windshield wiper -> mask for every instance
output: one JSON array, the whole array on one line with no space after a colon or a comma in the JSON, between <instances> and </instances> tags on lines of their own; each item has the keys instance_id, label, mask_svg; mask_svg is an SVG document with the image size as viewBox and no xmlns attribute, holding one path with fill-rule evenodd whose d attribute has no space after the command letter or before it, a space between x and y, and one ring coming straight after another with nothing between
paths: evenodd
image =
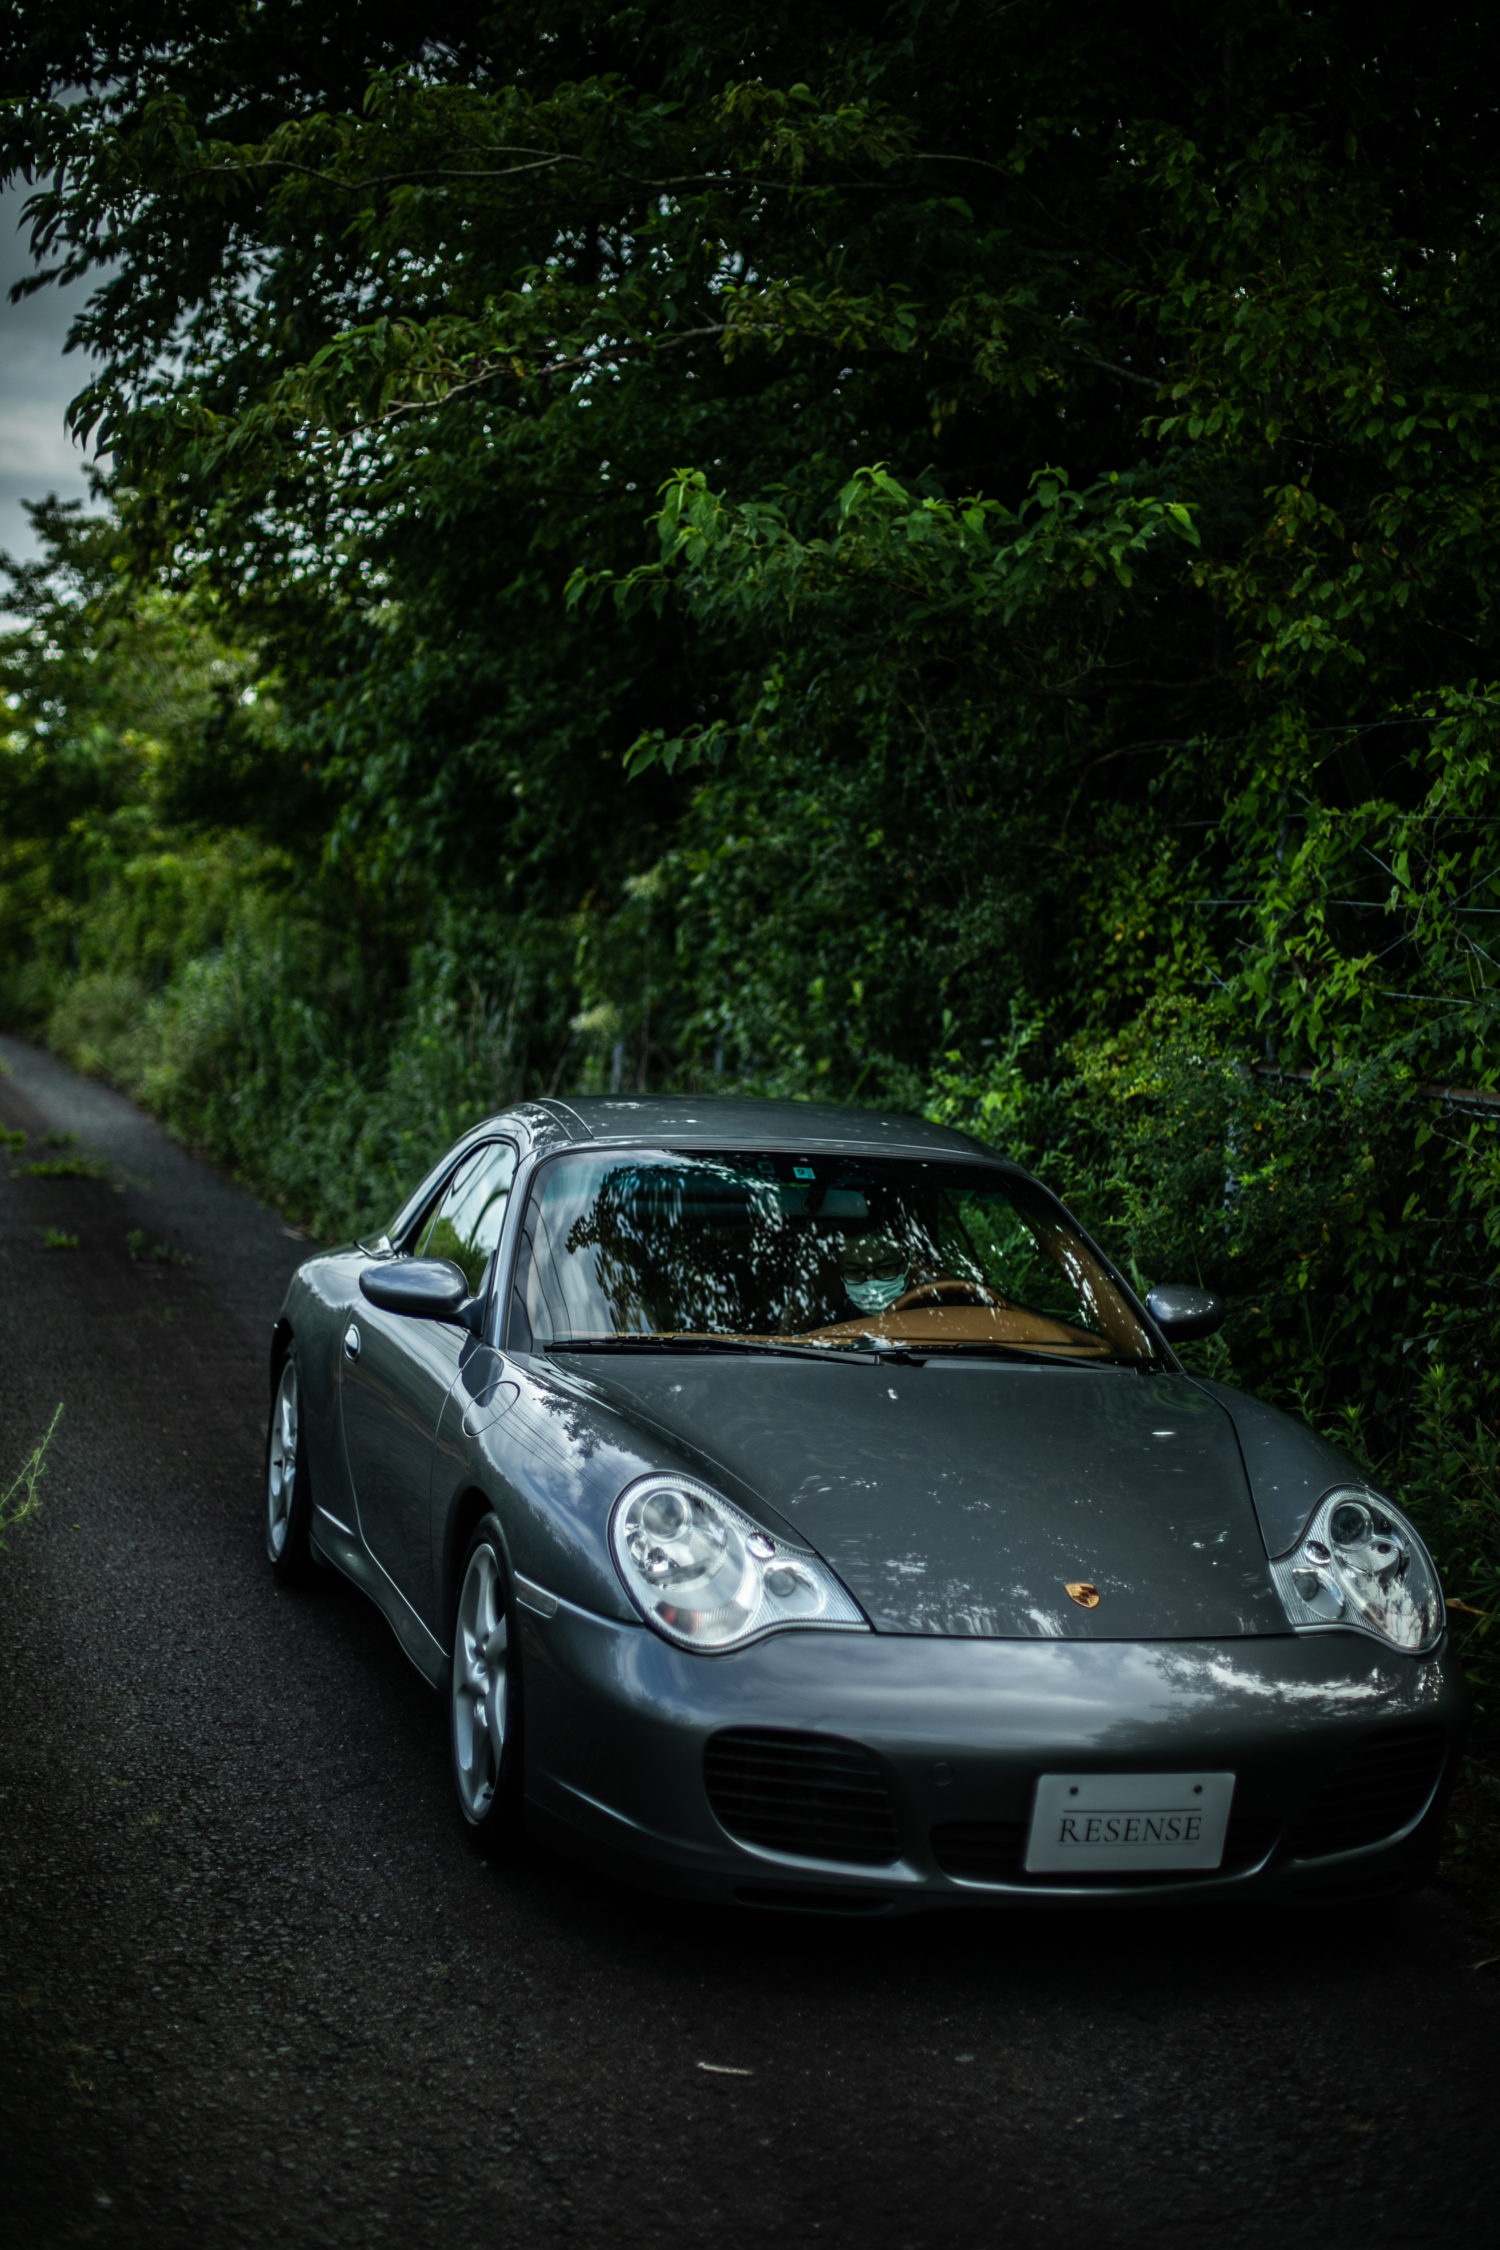
<instances>
[{"instance_id":1,"label":"windshield wiper","mask_svg":"<svg viewBox=\"0 0 1500 2250\"><path fill-rule=\"evenodd\" d=\"M540 1347L547 1354L570 1352L609 1353L655 1352L674 1354L692 1353L759 1354L868 1365L893 1361L913 1362L918 1356L900 1348L817 1344L756 1338L619 1335L605 1338L553 1339Z\"/></svg>"},{"instance_id":2,"label":"windshield wiper","mask_svg":"<svg viewBox=\"0 0 1500 2250\"><path fill-rule=\"evenodd\" d=\"M843 1344L818 1344L799 1341L727 1336L667 1336L641 1333L551 1340L537 1347L544 1353L622 1353L767 1355L864 1365L921 1365L956 1357L992 1359L1030 1365L1122 1368L1137 1364L1115 1358L1064 1358L1043 1347L1031 1347L994 1340L970 1340L914 1346L878 1341Z\"/></svg>"}]
</instances>

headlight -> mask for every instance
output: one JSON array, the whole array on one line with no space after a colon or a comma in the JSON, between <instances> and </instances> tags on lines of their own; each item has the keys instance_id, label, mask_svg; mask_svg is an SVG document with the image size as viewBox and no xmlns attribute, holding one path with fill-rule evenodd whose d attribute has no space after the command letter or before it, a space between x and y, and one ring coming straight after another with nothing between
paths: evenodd
<instances>
[{"instance_id":1,"label":"headlight","mask_svg":"<svg viewBox=\"0 0 1500 2250\"><path fill-rule=\"evenodd\" d=\"M1342 1625L1366 1629L1406 1652L1422 1653L1434 1646L1444 1630L1445 1610L1437 1573L1416 1530L1393 1504L1366 1488L1350 1486L1333 1491L1320 1502L1296 1551L1272 1563L1272 1571L1293 1626Z\"/></svg>"},{"instance_id":2,"label":"headlight","mask_svg":"<svg viewBox=\"0 0 1500 2250\"><path fill-rule=\"evenodd\" d=\"M620 1494L611 1523L611 1547L623 1582L649 1624L671 1641L701 1651L723 1651L773 1629L792 1627L866 1629L862 1613L824 1565L808 1550L772 1535L710 1488L690 1478L658 1475L640 1479Z\"/></svg>"}]
</instances>

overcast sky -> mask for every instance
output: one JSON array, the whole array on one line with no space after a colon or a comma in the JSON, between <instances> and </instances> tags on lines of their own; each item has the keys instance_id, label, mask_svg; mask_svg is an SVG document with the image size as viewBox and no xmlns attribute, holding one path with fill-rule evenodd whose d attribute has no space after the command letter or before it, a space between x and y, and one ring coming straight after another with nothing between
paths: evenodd
<instances>
[{"instance_id":1,"label":"overcast sky","mask_svg":"<svg viewBox=\"0 0 1500 2250\"><path fill-rule=\"evenodd\" d=\"M34 268L18 221L30 189L19 183L0 193L0 549L20 558L36 552L21 502L42 499L52 490L64 497L87 497L82 454L64 429L66 403L84 386L89 368L81 353L63 354L64 339L75 309L88 292L87 282L64 291L52 286L14 306L7 301L10 284Z\"/></svg>"}]
</instances>

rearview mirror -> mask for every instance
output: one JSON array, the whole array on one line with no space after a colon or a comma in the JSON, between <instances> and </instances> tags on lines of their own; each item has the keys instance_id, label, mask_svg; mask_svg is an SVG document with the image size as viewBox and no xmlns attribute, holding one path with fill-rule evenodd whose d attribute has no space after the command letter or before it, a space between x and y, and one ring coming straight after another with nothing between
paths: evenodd
<instances>
[{"instance_id":1,"label":"rearview mirror","mask_svg":"<svg viewBox=\"0 0 1500 2250\"><path fill-rule=\"evenodd\" d=\"M477 1333L481 1315L481 1300L470 1296L468 1281L458 1265L444 1259L401 1258L368 1266L359 1274L359 1288L366 1299L380 1309L410 1317L454 1322Z\"/></svg>"},{"instance_id":2,"label":"rearview mirror","mask_svg":"<svg viewBox=\"0 0 1500 2250\"><path fill-rule=\"evenodd\" d=\"M1187 1341L1213 1334L1224 1324L1229 1308L1220 1297L1204 1290L1177 1285L1162 1285L1152 1289L1145 1299L1146 1307L1162 1334L1171 1342Z\"/></svg>"}]
</instances>

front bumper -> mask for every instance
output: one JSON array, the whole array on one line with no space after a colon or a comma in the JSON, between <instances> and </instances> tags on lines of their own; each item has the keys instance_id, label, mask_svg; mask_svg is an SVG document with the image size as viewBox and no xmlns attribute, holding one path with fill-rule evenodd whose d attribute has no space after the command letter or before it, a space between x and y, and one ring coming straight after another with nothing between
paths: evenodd
<instances>
[{"instance_id":1,"label":"front bumper","mask_svg":"<svg viewBox=\"0 0 1500 2250\"><path fill-rule=\"evenodd\" d=\"M1400 1889L1426 1873L1467 1714L1462 1674L1446 1643L1426 1659L1408 1659L1354 1632L1191 1643L993 1641L791 1630L722 1657L679 1651L651 1632L561 1604L548 1618L522 1610L528 1825L542 1839L657 1890L723 1901L881 1914L945 1906L1273 1901ZM1019 1860L1036 1779L1041 1772L1159 1772L1202 1768L1233 1771L1237 1778L1226 1864L1211 1874L1027 1878ZM870 1752L888 1795L896 1855L878 1864L747 1841L716 1818L704 1772L709 1738L747 1728L835 1738ZM1338 1849L1349 1828L1318 1814L1363 1759L1378 1783L1385 1742L1401 1757L1424 1745L1416 1796L1378 1839Z\"/></svg>"}]
</instances>

